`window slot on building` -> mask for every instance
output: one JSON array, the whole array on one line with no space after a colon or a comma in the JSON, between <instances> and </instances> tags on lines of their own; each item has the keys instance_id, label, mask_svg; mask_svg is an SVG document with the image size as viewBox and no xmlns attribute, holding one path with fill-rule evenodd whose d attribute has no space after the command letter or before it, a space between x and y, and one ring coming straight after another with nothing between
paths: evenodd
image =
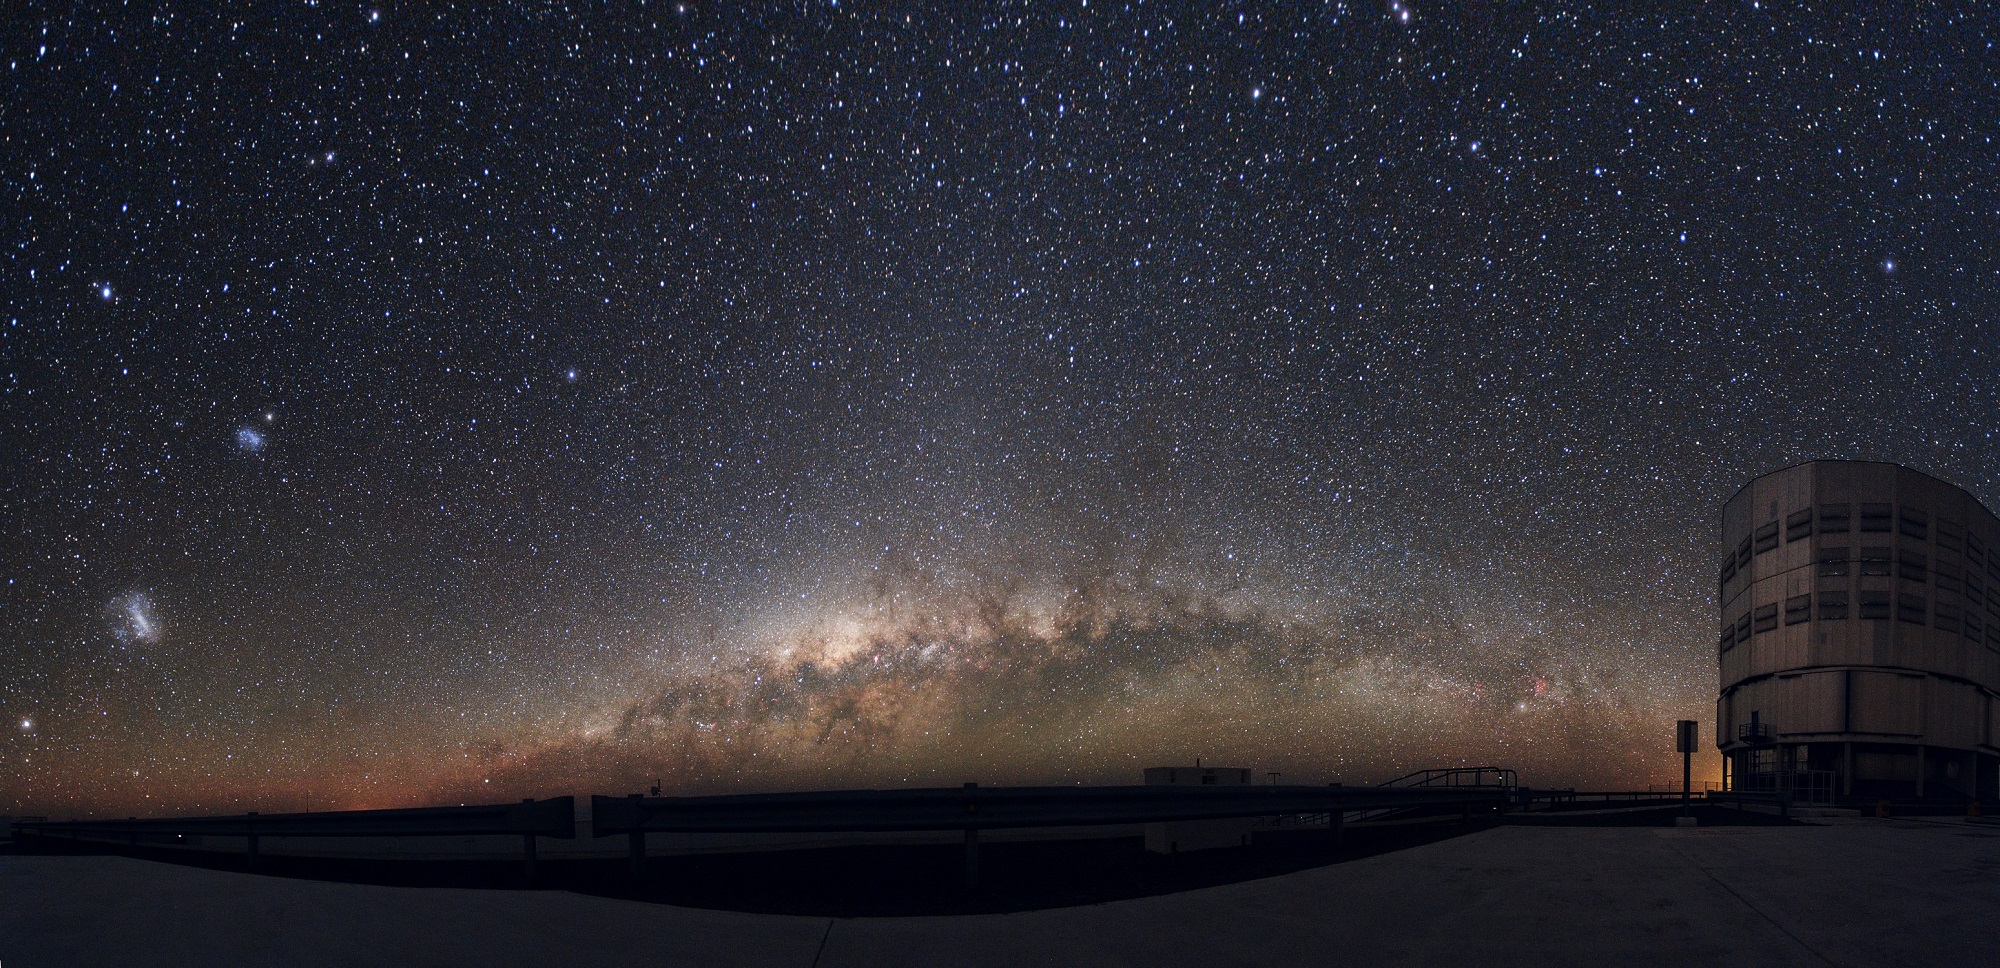
<instances>
[{"instance_id":1,"label":"window slot on building","mask_svg":"<svg viewBox=\"0 0 2000 968\"><path fill-rule=\"evenodd\" d=\"M1988 623L1986 634L1986 643L1987 647L2000 652L2000 625Z\"/></svg>"},{"instance_id":2,"label":"window slot on building","mask_svg":"<svg viewBox=\"0 0 2000 968\"><path fill-rule=\"evenodd\" d=\"M1920 625L1925 624L1928 611L1928 600L1922 596L1904 593L1897 596L1897 617L1899 621Z\"/></svg>"},{"instance_id":3,"label":"window slot on building","mask_svg":"<svg viewBox=\"0 0 2000 968\"><path fill-rule=\"evenodd\" d=\"M1976 561L1983 558L1985 554L1985 545L1976 535L1967 534L1965 540L1965 550L1968 556Z\"/></svg>"},{"instance_id":4,"label":"window slot on building","mask_svg":"<svg viewBox=\"0 0 2000 968\"><path fill-rule=\"evenodd\" d=\"M1975 605L1980 604L1984 596L1984 590L1982 584L1975 575L1968 575L1965 584L1963 593L1969 601Z\"/></svg>"},{"instance_id":5,"label":"window slot on building","mask_svg":"<svg viewBox=\"0 0 2000 968\"><path fill-rule=\"evenodd\" d=\"M1785 539L1787 543L1809 537L1812 533L1813 511L1809 508L1791 514L1786 518Z\"/></svg>"},{"instance_id":6,"label":"window slot on building","mask_svg":"<svg viewBox=\"0 0 2000 968\"><path fill-rule=\"evenodd\" d=\"M1789 626L1806 622L1811 618L1811 604L1812 596L1808 594L1788 597L1784 604L1784 623Z\"/></svg>"},{"instance_id":7,"label":"window slot on building","mask_svg":"<svg viewBox=\"0 0 2000 968\"><path fill-rule=\"evenodd\" d=\"M1752 620L1750 613L1746 612L1739 617L1736 626L1736 641L1740 643L1750 641Z\"/></svg>"},{"instance_id":8,"label":"window slot on building","mask_svg":"<svg viewBox=\"0 0 2000 968\"><path fill-rule=\"evenodd\" d=\"M1955 606L1941 602L1936 607L1934 613L1934 626L1942 631L1955 632L1961 631L1961 617L1959 609Z\"/></svg>"},{"instance_id":9,"label":"window slot on building","mask_svg":"<svg viewBox=\"0 0 2000 968\"><path fill-rule=\"evenodd\" d=\"M1733 623L1724 625L1719 638L1720 651L1727 652L1735 643L1735 628Z\"/></svg>"},{"instance_id":10,"label":"window slot on building","mask_svg":"<svg viewBox=\"0 0 2000 968\"><path fill-rule=\"evenodd\" d=\"M1977 609L1967 609L1963 615L1964 631L1965 637L1978 644L1982 639L1982 620Z\"/></svg>"},{"instance_id":11,"label":"window slot on building","mask_svg":"<svg viewBox=\"0 0 2000 968\"><path fill-rule=\"evenodd\" d=\"M1899 576L1907 581L1924 582L1928 580L1927 557L1922 554L1907 550L1902 550L1899 555L1898 568Z\"/></svg>"},{"instance_id":12,"label":"window slot on building","mask_svg":"<svg viewBox=\"0 0 2000 968\"><path fill-rule=\"evenodd\" d=\"M1956 566L1950 565L1941 561L1935 568L1935 584L1940 592L1962 592L1963 584L1959 570Z\"/></svg>"},{"instance_id":13,"label":"window slot on building","mask_svg":"<svg viewBox=\"0 0 2000 968\"><path fill-rule=\"evenodd\" d=\"M1756 529L1753 536L1755 540L1755 552L1761 554L1776 549L1779 544L1778 522L1772 521Z\"/></svg>"},{"instance_id":14,"label":"window slot on building","mask_svg":"<svg viewBox=\"0 0 2000 968\"><path fill-rule=\"evenodd\" d=\"M1725 585L1737 574L1736 557L1731 553L1723 561L1720 573L1720 582Z\"/></svg>"},{"instance_id":15,"label":"window slot on building","mask_svg":"<svg viewBox=\"0 0 2000 968\"><path fill-rule=\"evenodd\" d=\"M1818 573L1819 577L1844 577L1850 574L1851 549L1845 546L1821 548L1817 557Z\"/></svg>"},{"instance_id":16,"label":"window slot on building","mask_svg":"<svg viewBox=\"0 0 2000 968\"><path fill-rule=\"evenodd\" d=\"M1882 503L1863 503L1859 505L1860 532L1887 532L1892 531L1893 505Z\"/></svg>"},{"instance_id":17,"label":"window slot on building","mask_svg":"<svg viewBox=\"0 0 2000 968\"><path fill-rule=\"evenodd\" d=\"M1821 504L1818 508L1818 531L1823 534L1834 533L1847 533L1850 529L1851 520L1850 505L1843 503L1836 504Z\"/></svg>"},{"instance_id":18,"label":"window slot on building","mask_svg":"<svg viewBox=\"0 0 2000 968\"><path fill-rule=\"evenodd\" d=\"M1752 556L1752 539L1747 536L1740 543L1737 550L1737 561L1739 569L1750 566Z\"/></svg>"},{"instance_id":19,"label":"window slot on building","mask_svg":"<svg viewBox=\"0 0 2000 968\"><path fill-rule=\"evenodd\" d=\"M1915 508L1903 507L1900 514L1901 532L1904 536L1919 540L1928 540L1928 515L1924 512Z\"/></svg>"},{"instance_id":20,"label":"window slot on building","mask_svg":"<svg viewBox=\"0 0 2000 968\"><path fill-rule=\"evenodd\" d=\"M1860 576L1887 576L1891 574L1891 549L1887 547L1863 547L1860 552L1859 571Z\"/></svg>"},{"instance_id":21,"label":"window slot on building","mask_svg":"<svg viewBox=\"0 0 2000 968\"><path fill-rule=\"evenodd\" d=\"M1773 603L1767 605L1757 606L1752 613L1753 623L1753 632L1760 633L1775 630L1778 626L1778 603Z\"/></svg>"},{"instance_id":22,"label":"window slot on building","mask_svg":"<svg viewBox=\"0 0 2000 968\"><path fill-rule=\"evenodd\" d=\"M1891 597L1887 591L1862 590L1857 593L1858 617L1862 619L1870 619L1885 620L1891 618Z\"/></svg>"},{"instance_id":23,"label":"window slot on building","mask_svg":"<svg viewBox=\"0 0 2000 968\"><path fill-rule=\"evenodd\" d=\"M1845 620L1848 616L1849 601L1847 591L1821 591L1818 595L1818 618L1823 621L1832 621Z\"/></svg>"},{"instance_id":24,"label":"window slot on building","mask_svg":"<svg viewBox=\"0 0 2000 968\"><path fill-rule=\"evenodd\" d=\"M1936 523L1936 543L1940 549L1957 551L1963 549L1963 530L1961 526L1940 518Z\"/></svg>"}]
</instances>

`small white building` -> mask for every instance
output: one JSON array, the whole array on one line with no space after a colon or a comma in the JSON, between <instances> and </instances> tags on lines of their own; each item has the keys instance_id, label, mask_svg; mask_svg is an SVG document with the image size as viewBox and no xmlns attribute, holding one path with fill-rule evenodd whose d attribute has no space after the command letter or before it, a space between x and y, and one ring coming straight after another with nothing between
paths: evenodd
<instances>
[{"instance_id":1,"label":"small white building","mask_svg":"<svg viewBox=\"0 0 2000 968\"><path fill-rule=\"evenodd\" d=\"M1205 820L1150 823L1146 825L1146 850L1169 854L1185 851L1244 846L1249 845L1255 818L1244 817ZM1249 785L1252 781L1251 769L1206 767L1197 765L1192 767L1154 767L1143 770L1145 785Z\"/></svg>"}]
</instances>

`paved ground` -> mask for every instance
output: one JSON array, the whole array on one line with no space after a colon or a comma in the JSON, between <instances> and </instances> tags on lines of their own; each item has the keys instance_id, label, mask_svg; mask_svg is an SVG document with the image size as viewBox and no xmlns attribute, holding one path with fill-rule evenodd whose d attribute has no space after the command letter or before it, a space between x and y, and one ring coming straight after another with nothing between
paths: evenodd
<instances>
[{"instance_id":1,"label":"paved ground","mask_svg":"<svg viewBox=\"0 0 2000 968\"><path fill-rule=\"evenodd\" d=\"M837 920L710 912L556 893L390 888L259 877L110 857L0 856L0 966L101 965L747 965L804 966L1089 964L1094 965L1416 965L1442 963L1548 965L1925 965L1994 963L2000 949L2000 830L1961 823L1862 819L1815 826L1681 829L1504 827L1418 848L1272 879L1132 901L1011 915Z\"/></svg>"}]
</instances>

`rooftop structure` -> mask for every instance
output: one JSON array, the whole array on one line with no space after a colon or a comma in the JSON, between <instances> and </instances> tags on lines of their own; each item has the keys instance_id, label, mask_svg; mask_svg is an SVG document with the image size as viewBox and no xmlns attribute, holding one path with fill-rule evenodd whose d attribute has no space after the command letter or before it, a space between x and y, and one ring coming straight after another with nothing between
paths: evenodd
<instances>
[{"instance_id":1,"label":"rooftop structure","mask_svg":"<svg viewBox=\"0 0 2000 968\"><path fill-rule=\"evenodd\" d=\"M1248 845L1254 824L1253 818L1238 817L1189 821L1154 822L1146 824L1146 849L1156 853L1167 853ZM1172 785L1239 786L1252 784L1252 770L1245 768L1201 767L1198 760L1194 767L1154 767L1143 770L1144 783L1148 786Z\"/></svg>"}]
</instances>

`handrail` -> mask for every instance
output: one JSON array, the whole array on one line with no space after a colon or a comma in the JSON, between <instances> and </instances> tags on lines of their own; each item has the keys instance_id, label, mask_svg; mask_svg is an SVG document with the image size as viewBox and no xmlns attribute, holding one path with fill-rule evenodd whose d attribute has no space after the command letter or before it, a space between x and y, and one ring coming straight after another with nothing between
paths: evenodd
<instances>
[{"instance_id":1,"label":"handrail","mask_svg":"<svg viewBox=\"0 0 2000 968\"><path fill-rule=\"evenodd\" d=\"M47 821L15 822L15 830L42 838L65 833L70 839L122 837L135 847L140 836L211 836L244 838L246 867L253 872L258 869L259 841L269 837L361 837L519 835L522 841L523 884L534 884L537 837L575 838L574 797L564 796L538 801L530 799L514 804L261 815L254 812L241 815L54 822Z\"/></svg>"},{"instance_id":2,"label":"handrail","mask_svg":"<svg viewBox=\"0 0 2000 968\"><path fill-rule=\"evenodd\" d=\"M121 820L15 821L14 828L42 835L101 836L134 834L287 837L530 835L570 839L575 837L574 797L563 797L509 804L330 812L129 819Z\"/></svg>"},{"instance_id":3,"label":"handrail","mask_svg":"<svg viewBox=\"0 0 2000 968\"><path fill-rule=\"evenodd\" d=\"M687 797L591 797L593 836L627 835L631 877L642 881L649 832L831 832L960 830L966 838L966 882L969 889L978 883L978 831L1001 828L1113 825L1268 816L1322 814L1336 824L1347 812L1425 807L1458 807L1469 817L1474 806L1506 807L1513 791L1495 784L1447 784L1440 786L1251 786L980 787L853 790ZM245 837L247 867L257 870L259 838L275 836L395 836L520 834L525 885L534 883L537 836L575 837L574 800L561 798L488 806L320 813L16 823L17 830L44 837L61 833L77 839L155 835L204 835Z\"/></svg>"},{"instance_id":4,"label":"handrail","mask_svg":"<svg viewBox=\"0 0 2000 968\"><path fill-rule=\"evenodd\" d=\"M1460 806L1505 801L1505 794L1493 786L1444 789L1361 787L1255 786L967 787L833 791L692 797L592 796L592 832L599 835L656 831L707 832L798 832L955 830L1124 824L1425 806Z\"/></svg>"},{"instance_id":5,"label":"handrail","mask_svg":"<svg viewBox=\"0 0 2000 968\"><path fill-rule=\"evenodd\" d=\"M1491 766L1478 767L1438 768L1417 771L1380 783L1378 787L1418 787L1441 786L1460 787L1467 786L1512 788L1518 786L1518 776L1514 769ZM1484 781L1487 774L1494 774L1499 782L1489 784ZM1472 777L1471 782L1460 782L1467 776Z\"/></svg>"}]
</instances>

